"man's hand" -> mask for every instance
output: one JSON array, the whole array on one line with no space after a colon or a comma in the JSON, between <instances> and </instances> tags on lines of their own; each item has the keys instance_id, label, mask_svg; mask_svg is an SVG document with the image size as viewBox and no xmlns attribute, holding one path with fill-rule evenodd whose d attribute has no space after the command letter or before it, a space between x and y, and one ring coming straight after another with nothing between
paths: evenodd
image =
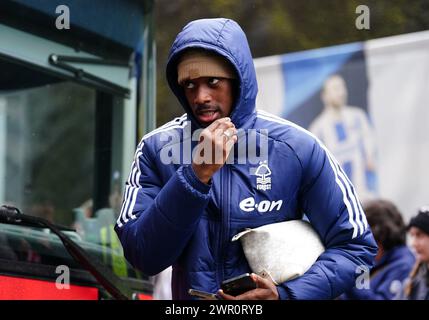
<instances>
[{"instance_id":1,"label":"man's hand","mask_svg":"<svg viewBox=\"0 0 429 320\"><path fill-rule=\"evenodd\" d=\"M205 183L208 183L215 172L219 170L225 163L233 147L237 140L237 131L234 125L229 118L222 118L215 121L202 131L199 138L199 142L194 153L192 166L195 173L200 180Z\"/></svg>"},{"instance_id":2,"label":"man's hand","mask_svg":"<svg viewBox=\"0 0 429 320\"><path fill-rule=\"evenodd\" d=\"M226 300L279 300L279 296L275 284L269 279L263 278L256 274L252 273L251 276L253 280L257 285L257 289L250 290L240 295L234 297L225 293L221 290L217 291L219 296Z\"/></svg>"}]
</instances>

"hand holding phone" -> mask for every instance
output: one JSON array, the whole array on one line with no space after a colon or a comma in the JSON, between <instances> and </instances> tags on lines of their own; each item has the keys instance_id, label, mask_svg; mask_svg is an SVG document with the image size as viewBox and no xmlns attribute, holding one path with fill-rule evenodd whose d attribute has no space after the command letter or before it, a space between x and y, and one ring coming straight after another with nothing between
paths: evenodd
<instances>
[{"instance_id":1,"label":"hand holding phone","mask_svg":"<svg viewBox=\"0 0 429 320\"><path fill-rule=\"evenodd\" d=\"M234 296L236 296L244 293L250 290L256 289L257 285L253 280L249 273L246 273L239 276L223 281L221 285L221 289L222 289L224 293Z\"/></svg>"}]
</instances>

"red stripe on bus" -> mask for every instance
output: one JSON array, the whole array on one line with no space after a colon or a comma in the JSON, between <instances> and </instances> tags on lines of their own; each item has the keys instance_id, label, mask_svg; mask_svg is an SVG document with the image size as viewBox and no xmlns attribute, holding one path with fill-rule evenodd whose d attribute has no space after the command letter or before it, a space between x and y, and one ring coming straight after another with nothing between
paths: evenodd
<instances>
[{"instance_id":1,"label":"red stripe on bus","mask_svg":"<svg viewBox=\"0 0 429 320\"><path fill-rule=\"evenodd\" d=\"M64 288L62 289L57 288L55 282L6 276L0 276L0 300L98 300L98 295L99 293L97 288L74 285L69 285L69 289Z\"/></svg>"},{"instance_id":2,"label":"red stripe on bus","mask_svg":"<svg viewBox=\"0 0 429 320\"><path fill-rule=\"evenodd\" d=\"M139 295L138 293L138 300L153 300L153 296L151 295L144 294L140 293Z\"/></svg>"}]
</instances>

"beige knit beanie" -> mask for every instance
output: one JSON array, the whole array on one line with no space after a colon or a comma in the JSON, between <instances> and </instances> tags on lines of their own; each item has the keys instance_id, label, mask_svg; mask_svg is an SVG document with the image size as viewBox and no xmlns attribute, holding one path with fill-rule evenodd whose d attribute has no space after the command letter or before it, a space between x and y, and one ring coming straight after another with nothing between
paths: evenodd
<instances>
[{"instance_id":1,"label":"beige knit beanie","mask_svg":"<svg viewBox=\"0 0 429 320\"><path fill-rule=\"evenodd\" d=\"M191 49L183 54L179 61L177 69L178 73L178 82L180 85L183 81L203 77L214 77L234 79L236 78L236 76L232 66L225 58L221 56L206 50L193 50Z\"/></svg>"}]
</instances>

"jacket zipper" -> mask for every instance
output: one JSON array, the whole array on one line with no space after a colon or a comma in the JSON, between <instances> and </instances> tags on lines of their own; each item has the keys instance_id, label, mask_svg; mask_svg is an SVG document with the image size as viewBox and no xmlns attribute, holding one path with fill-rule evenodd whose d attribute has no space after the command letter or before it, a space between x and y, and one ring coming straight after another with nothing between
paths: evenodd
<instances>
[{"instance_id":1,"label":"jacket zipper","mask_svg":"<svg viewBox=\"0 0 429 320\"><path fill-rule=\"evenodd\" d=\"M221 170L220 174L221 186L220 202L221 206L221 228L220 232L219 255L218 280L220 283L224 278L224 272L225 250L225 246L229 233L229 202L228 204L229 196L229 171L226 163Z\"/></svg>"}]
</instances>

